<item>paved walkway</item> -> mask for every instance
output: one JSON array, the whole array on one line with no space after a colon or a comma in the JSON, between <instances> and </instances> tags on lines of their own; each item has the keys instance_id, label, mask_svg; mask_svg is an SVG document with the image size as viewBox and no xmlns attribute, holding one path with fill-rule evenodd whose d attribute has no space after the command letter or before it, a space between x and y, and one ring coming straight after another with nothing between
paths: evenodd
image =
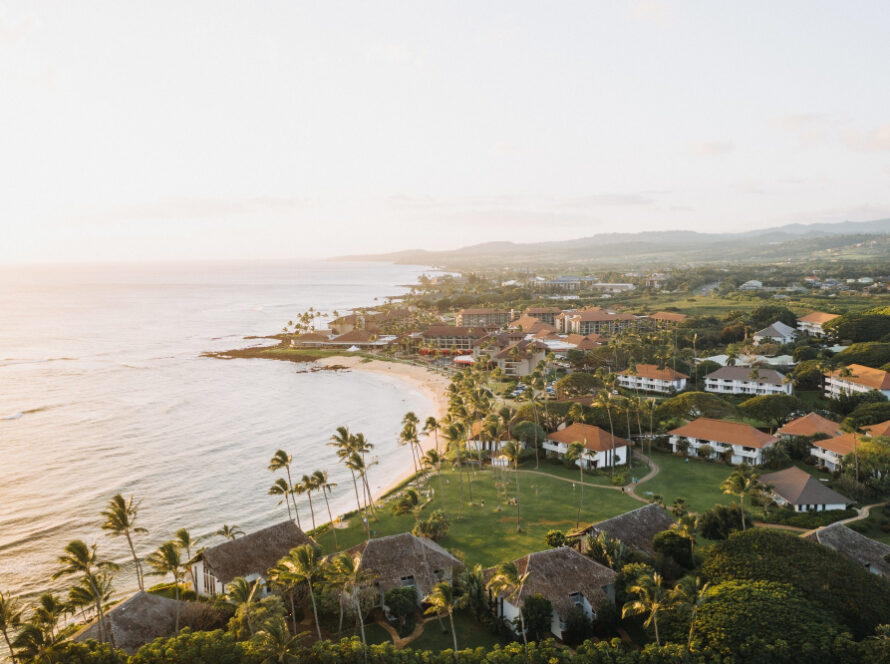
<instances>
[{"instance_id":1,"label":"paved walkway","mask_svg":"<svg viewBox=\"0 0 890 664\"><path fill-rule=\"evenodd\" d=\"M869 517L871 509L884 506L888 504L886 500L882 502L876 503L864 506L861 508L857 508L857 516L852 517L835 522L829 525L841 524L845 524L864 519ZM818 528L806 531L803 536L808 535L822 529L827 526L823 526Z\"/></svg>"},{"instance_id":2,"label":"paved walkway","mask_svg":"<svg viewBox=\"0 0 890 664\"><path fill-rule=\"evenodd\" d=\"M643 454L641 450L640 452L636 452L636 456L647 463L650 467L650 471L635 484L630 485L628 493L630 496L640 501L647 503L651 502L650 499L640 496L636 492L638 486L652 479L659 473L660 469L658 465L649 457Z\"/></svg>"}]
</instances>

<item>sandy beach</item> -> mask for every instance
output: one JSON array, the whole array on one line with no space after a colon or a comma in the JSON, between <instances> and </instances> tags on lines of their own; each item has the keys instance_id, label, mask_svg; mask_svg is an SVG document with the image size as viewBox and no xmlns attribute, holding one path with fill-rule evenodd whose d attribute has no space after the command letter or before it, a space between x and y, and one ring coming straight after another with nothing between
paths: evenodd
<instances>
[{"instance_id":1,"label":"sandy beach","mask_svg":"<svg viewBox=\"0 0 890 664\"><path fill-rule=\"evenodd\" d=\"M433 416L440 421L446 415L448 407L447 388L450 382L449 377L419 366L403 363L378 360L370 360L357 356L332 356L316 360L316 365L329 369L336 369L344 371L366 371L394 376L411 385L426 395L434 404ZM413 464L409 463L391 482L387 482L374 496L375 500L415 474ZM435 444L435 436L420 436L422 450L434 449Z\"/></svg>"}]
</instances>

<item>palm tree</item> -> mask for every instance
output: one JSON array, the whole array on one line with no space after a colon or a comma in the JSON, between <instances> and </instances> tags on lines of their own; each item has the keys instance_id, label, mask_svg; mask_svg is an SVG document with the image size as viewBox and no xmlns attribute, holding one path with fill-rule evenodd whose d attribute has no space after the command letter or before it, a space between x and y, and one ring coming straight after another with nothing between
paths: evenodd
<instances>
[{"instance_id":1,"label":"palm tree","mask_svg":"<svg viewBox=\"0 0 890 664\"><path fill-rule=\"evenodd\" d=\"M191 551L192 547L196 547L201 538L193 538L187 528L180 528L174 535L174 539L178 546L186 552L186 568L191 578L193 588L197 594L197 573L193 566L193 561Z\"/></svg>"},{"instance_id":2,"label":"palm tree","mask_svg":"<svg viewBox=\"0 0 890 664\"><path fill-rule=\"evenodd\" d=\"M96 595L93 590L94 586L97 590L103 603L107 603L111 599L112 587L110 578L103 574L96 574L92 579L82 578L79 583L69 589L68 600L69 606L74 610L80 609L85 623L86 621L86 607L91 607L95 606Z\"/></svg>"},{"instance_id":3,"label":"palm tree","mask_svg":"<svg viewBox=\"0 0 890 664\"><path fill-rule=\"evenodd\" d=\"M266 622L261 630L257 632L252 641L254 650L262 657L261 664L297 664L300 660L300 644L304 634L292 635L284 619L279 616Z\"/></svg>"},{"instance_id":4,"label":"palm tree","mask_svg":"<svg viewBox=\"0 0 890 664\"><path fill-rule=\"evenodd\" d=\"M426 435L434 434L434 439L435 451L439 452L438 433L441 428L440 424L434 416L429 416L426 420L423 426L422 432Z\"/></svg>"},{"instance_id":5,"label":"palm tree","mask_svg":"<svg viewBox=\"0 0 890 664\"><path fill-rule=\"evenodd\" d=\"M283 570L285 575L300 583L305 583L308 589L319 641L322 637L314 593L313 584L321 579L322 570L314 548L309 544L304 544L291 550L287 555L279 561L278 566Z\"/></svg>"},{"instance_id":6,"label":"palm tree","mask_svg":"<svg viewBox=\"0 0 890 664\"><path fill-rule=\"evenodd\" d=\"M170 574L174 577L175 598L178 602L180 595L180 585L186 573L186 569L182 562L179 547L175 541L169 541L160 546L157 550L148 556L147 561L154 571L151 573L158 576L165 576ZM181 605L177 603L174 632L178 635L181 609Z\"/></svg>"},{"instance_id":7,"label":"palm tree","mask_svg":"<svg viewBox=\"0 0 890 664\"><path fill-rule=\"evenodd\" d=\"M302 486L308 498L310 509L313 532L316 528L316 524L314 512L314 506L312 500L312 492L318 488L314 475L310 475L304 474L301 479L300 485Z\"/></svg>"},{"instance_id":8,"label":"palm tree","mask_svg":"<svg viewBox=\"0 0 890 664\"><path fill-rule=\"evenodd\" d=\"M411 449L415 473L419 472L419 467L416 455L415 443L418 439L417 426L419 420L413 412L407 412L402 421L403 427L399 437L399 445L408 445Z\"/></svg>"},{"instance_id":9,"label":"palm tree","mask_svg":"<svg viewBox=\"0 0 890 664\"><path fill-rule=\"evenodd\" d=\"M229 526L227 523L220 527L214 534L222 536L227 540L233 540L237 538L238 535L242 536L246 533L235 525Z\"/></svg>"},{"instance_id":10,"label":"palm tree","mask_svg":"<svg viewBox=\"0 0 890 664\"><path fill-rule=\"evenodd\" d=\"M359 517L362 521L365 528L367 537L370 538L370 534L369 525L363 514L363 509L361 500L359 496L358 483L352 458L357 456L354 451L354 438L350 433L347 427L342 426L337 428L333 436L329 445L337 448L337 455L341 462L349 468L352 476L357 504L357 510Z\"/></svg>"},{"instance_id":11,"label":"palm tree","mask_svg":"<svg viewBox=\"0 0 890 664\"><path fill-rule=\"evenodd\" d=\"M286 472L288 486L293 487L290 469L292 462L292 456L279 448L273 455L268 466L269 470L274 472L283 468ZM292 497L294 504L294 509L297 516L297 521L298 527L301 527L299 521L299 512L294 498Z\"/></svg>"},{"instance_id":12,"label":"palm tree","mask_svg":"<svg viewBox=\"0 0 890 664\"><path fill-rule=\"evenodd\" d=\"M521 446L516 442L511 440L504 443L501 447L501 453L506 457L513 467L516 486L517 528L517 532L521 532L520 503L520 485L518 471L518 462L521 457Z\"/></svg>"},{"instance_id":13,"label":"palm tree","mask_svg":"<svg viewBox=\"0 0 890 664\"><path fill-rule=\"evenodd\" d=\"M287 507L289 519L293 519L291 508L291 503L289 498L291 490L287 482L284 478L277 478L268 491L268 495L281 496L281 497L276 506L281 504L283 500Z\"/></svg>"},{"instance_id":14,"label":"palm tree","mask_svg":"<svg viewBox=\"0 0 890 664\"><path fill-rule=\"evenodd\" d=\"M118 565L110 561L103 560L98 557L96 544L89 546L81 540L73 540L64 549L65 553L57 558L57 562L61 565L61 569L54 573L52 578L56 579L64 576L78 574L84 578L92 589L98 618L99 636L102 641L108 640L115 649L113 630L108 630L104 618L102 594L97 586L98 572L110 572L119 569Z\"/></svg>"},{"instance_id":15,"label":"palm tree","mask_svg":"<svg viewBox=\"0 0 890 664\"><path fill-rule=\"evenodd\" d=\"M595 399L595 403L606 410L609 422L612 448L610 458L610 477L614 471L615 459L615 444L614 425L611 412L611 403L610 405L611 390L614 385L614 374L608 374L603 380L605 385L605 389L599 392Z\"/></svg>"},{"instance_id":16,"label":"palm tree","mask_svg":"<svg viewBox=\"0 0 890 664\"><path fill-rule=\"evenodd\" d=\"M680 516L675 524L671 528L677 532L681 536L687 539L690 544L690 559L694 564L694 552L695 542L699 521L697 516L689 513L685 513Z\"/></svg>"},{"instance_id":17,"label":"palm tree","mask_svg":"<svg viewBox=\"0 0 890 664\"><path fill-rule=\"evenodd\" d=\"M17 598L8 593L0 592L0 631L3 635L5 641L13 664L16 664L17 660L12 649L12 634L21 627L23 610L20 606Z\"/></svg>"},{"instance_id":18,"label":"palm tree","mask_svg":"<svg viewBox=\"0 0 890 664\"><path fill-rule=\"evenodd\" d=\"M744 510L744 499L747 494L761 490L763 485L758 481L756 470L747 464L743 464L735 468L735 470L721 483L720 487L725 494L735 495L740 498L740 507L742 530L746 530L746 522Z\"/></svg>"},{"instance_id":19,"label":"palm tree","mask_svg":"<svg viewBox=\"0 0 890 664\"><path fill-rule=\"evenodd\" d=\"M460 494L458 520L462 519L462 510L464 499L463 486L463 482L461 446L463 437L463 432L462 425L453 421L445 427L443 432L449 447L454 455L455 463L458 473Z\"/></svg>"},{"instance_id":20,"label":"palm tree","mask_svg":"<svg viewBox=\"0 0 890 664\"><path fill-rule=\"evenodd\" d=\"M113 496L105 510L100 513L105 519L101 529L108 531L113 535L119 536L124 535L129 546L135 567L139 589L144 591L144 583L141 563L136 553L132 535L137 534L146 534L149 530L135 525L138 511L141 501L136 501L132 495L128 500L120 494Z\"/></svg>"},{"instance_id":21,"label":"palm tree","mask_svg":"<svg viewBox=\"0 0 890 664\"><path fill-rule=\"evenodd\" d=\"M368 470L371 466L376 465L376 461L366 462L366 455L373 451L374 445L366 440L363 433L357 433L352 438L353 451L359 455L361 462L357 467L360 471L360 478L362 481L366 498L366 512L369 508L371 514L376 517L376 509L370 488L368 478Z\"/></svg>"},{"instance_id":22,"label":"palm tree","mask_svg":"<svg viewBox=\"0 0 890 664\"><path fill-rule=\"evenodd\" d=\"M625 618L629 615L645 615L646 617L643 623L645 627L653 627L657 645L660 646L660 639L658 627L658 615L666 610L670 605L669 591L663 585L663 577L656 572L651 575L645 575L639 578L636 583L628 589L628 593L637 597L623 605L621 616Z\"/></svg>"},{"instance_id":23,"label":"palm tree","mask_svg":"<svg viewBox=\"0 0 890 664\"><path fill-rule=\"evenodd\" d=\"M586 454L586 449L583 443L575 441L569 445L565 456L568 461L573 462L577 462L579 468L580 478L580 495L579 504L576 522L576 528L580 523L580 518L582 510L583 501L584 483L583 474L584 458Z\"/></svg>"},{"instance_id":24,"label":"palm tree","mask_svg":"<svg viewBox=\"0 0 890 664\"><path fill-rule=\"evenodd\" d=\"M259 578L251 584L243 577L237 577L226 586L227 593L226 598L228 602L236 607L236 611L243 606L245 617L250 635L253 636L256 631L250 609L250 605L254 602L256 594L263 580Z\"/></svg>"},{"instance_id":25,"label":"palm tree","mask_svg":"<svg viewBox=\"0 0 890 664\"><path fill-rule=\"evenodd\" d=\"M445 505L444 501L445 497L444 492L444 488L442 483L441 468L442 458L434 448L433 450L428 450L421 460L424 467L435 471L439 482L440 501L443 512L445 511Z\"/></svg>"},{"instance_id":26,"label":"palm tree","mask_svg":"<svg viewBox=\"0 0 890 664\"><path fill-rule=\"evenodd\" d=\"M335 544L335 549L339 549L337 541L336 529L332 515L328 499L328 493L332 493L332 489L338 485L328 480L328 470L316 470L313 474L317 488L321 489L329 517L330 522Z\"/></svg>"},{"instance_id":27,"label":"palm tree","mask_svg":"<svg viewBox=\"0 0 890 664\"><path fill-rule=\"evenodd\" d=\"M441 581L434 586L429 594L422 600L430 606L424 611L425 615L447 613L449 618L453 640L454 650L454 658L458 659L458 643L453 618L453 612L466 606L469 598L466 594L460 596L456 596L452 585L446 581Z\"/></svg>"},{"instance_id":28,"label":"palm tree","mask_svg":"<svg viewBox=\"0 0 890 664\"><path fill-rule=\"evenodd\" d=\"M678 581L670 594L670 598L675 605L685 606L689 608L691 613L690 626L688 635L686 648L687 654L691 653L695 622L697 612L702 603L707 600L707 593L710 584L706 583L702 584L701 579L697 577L686 576Z\"/></svg>"},{"instance_id":29,"label":"palm tree","mask_svg":"<svg viewBox=\"0 0 890 664\"><path fill-rule=\"evenodd\" d=\"M48 592L40 594L38 601L31 618L31 622L38 624L43 628L49 637L50 644L55 643L57 639L56 628L59 622L71 609L68 604L59 600L57 596Z\"/></svg>"},{"instance_id":30,"label":"palm tree","mask_svg":"<svg viewBox=\"0 0 890 664\"><path fill-rule=\"evenodd\" d=\"M523 585L529 574L520 575L516 566L513 562L499 564L488 584L489 589L497 596L503 593L511 603L520 608L519 613L522 634L527 662L529 658L527 635L520 597Z\"/></svg>"},{"instance_id":31,"label":"palm tree","mask_svg":"<svg viewBox=\"0 0 890 664\"><path fill-rule=\"evenodd\" d=\"M362 569L361 564L361 557L358 555L354 557L347 553L343 552L334 557L331 563L328 574L329 582L340 590L341 604L343 595L349 595L356 615L363 647L364 661L367 662L367 644L364 627L364 618L362 614L360 598L360 588L374 579L374 575ZM342 607L341 609L341 630L342 628Z\"/></svg>"}]
</instances>

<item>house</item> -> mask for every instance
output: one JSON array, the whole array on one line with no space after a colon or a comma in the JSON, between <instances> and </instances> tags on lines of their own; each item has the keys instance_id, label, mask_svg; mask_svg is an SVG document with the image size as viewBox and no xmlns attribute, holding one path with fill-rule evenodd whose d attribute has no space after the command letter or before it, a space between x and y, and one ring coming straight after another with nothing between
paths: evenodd
<instances>
[{"instance_id":1,"label":"house","mask_svg":"<svg viewBox=\"0 0 890 664\"><path fill-rule=\"evenodd\" d=\"M861 427L870 437L890 437L890 420L888 420L883 422L872 425Z\"/></svg>"},{"instance_id":2,"label":"house","mask_svg":"<svg viewBox=\"0 0 890 664\"><path fill-rule=\"evenodd\" d=\"M765 328L754 333L753 337L755 344L771 343L786 344L793 342L797 334L797 330L780 321L777 321Z\"/></svg>"},{"instance_id":3,"label":"house","mask_svg":"<svg viewBox=\"0 0 890 664\"><path fill-rule=\"evenodd\" d=\"M352 347L367 348L384 347L390 344L396 340L396 335L381 335L376 332L366 329L357 328L341 335L335 337L324 345L335 347L348 348Z\"/></svg>"},{"instance_id":4,"label":"house","mask_svg":"<svg viewBox=\"0 0 890 664\"><path fill-rule=\"evenodd\" d=\"M117 648L132 654L142 646L160 637L173 636L175 629L177 608L180 612L180 624L186 625L188 617L188 611L194 608L196 603L172 599L144 591L140 591L109 609L104 610L106 627L110 627ZM72 641L83 642L90 640L100 640L99 620L95 620L72 637Z\"/></svg>"},{"instance_id":5,"label":"house","mask_svg":"<svg viewBox=\"0 0 890 664\"><path fill-rule=\"evenodd\" d=\"M653 364L637 364L633 371L629 368L617 374L617 379L620 386L629 389L666 393L685 389L688 376L667 367L662 369Z\"/></svg>"},{"instance_id":6,"label":"house","mask_svg":"<svg viewBox=\"0 0 890 664\"><path fill-rule=\"evenodd\" d=\"M840 523L834 523L803 535L804 538L813 540L841 554L863 567L870 572L890 579L890 546L867 537Z\"/></svg>"},{"instance_id":7,"label":"house","mask_svg":"<svg viewBox=\"0 0 890 664\"><path fill-rule=\"evenodd\" d=\"M566 628L566 622L577 606L590 618L596 621L598 612L605 604L614 604L617 573L587 557L570 547L560 547L529 554L513 562L519 575L526 578L516 596L508 597L504 592L493 598L496 615L511 623L519 617L520 609L527 598L540 594L552 604L551 633L561 639ZM490 568L483 572L487 582L496 574L496 568Z\"/></svg>"},{"instance_id":8,"label":"house","mask_svg":"<svg viewBox=\"0 0 890 664\"><path fill-rule=\"evenodd\" d=\"M570 444L576 442L582 443L587 451L584 456L585 469L611 467L614 459L614 465L622 465L628 463L628 448L632 445L629 441L613 435L599 427L576 422L548 435L543 444L543 448L559 458L563 458L567 452Z\"/></svg>"},{"instance_id":9,"label":"house","mask_svg":"<svg viewBox=\"0 0 890 664\"><path fill-rule=\"evenodd\" d=\"M824 324L834 319L839 317L839 315L816 311L797 319L797 327L800 332L814 336L823 336L827 333L823 328Z\"/></svg>"},{"instance_id":10,"label":"house","mask_svg":"<svg viewBox=\"0 0 890 664\"><path fill-rule=\"evenodd\" d=\"M607 293L620 293L634 290L636 286L632 283L617 283L593 282L588 285L592 289L600 290Z\"/></svg>"},{"instance_id":11,"label":"house","mask_svg":"<svg viewBox=\"0 0 890 664\"><path fill-rule=\"evenodd\" d=\"M492 358L505 376L520 377L527 376L532 373L540 362L545 359L549 350L544 343L537 341L523 340L511 344L499 352L495 353Z\"/></svg>"},{"instance_id":12,"label":"house","mask_svg":"<svg viewBox=\"0 0 890 664\"><path fill-rule=\"evenodd\" d=\"M795 512L845 510L854 502L826 486L816 478L796 466L792 466L784 470L763 475L759 478L761 482L769 487L774 499L779 505L791 505Z\"/></svg>"},{"instance_id":13,"label":"house","mask_svg":"<svg viewBox=\"0 0 890 664\"><path fill-rule=\"evenodd\" d=\"M523 312L525 316L528 316L536 318L552 326L555 326L555 317L562 312L558 307L529 307Z\"/></svg>"},{"instance_id":14,"label":"house","mask_svg":"<svg viewBox=\"0 0 890 664\"><path fill-rule=\"evenodd\" d=\"M721 394L746 394L752 396L774 394L792 394L792 386L790 382L786 382L784 375L775 370L757 367L733 366L725 366L705 376L705 391Z\"/></svg>"},{"instance_id":15,"label":"house","mask_svg":"<svg viewBox=\"0 0 890 664\"><path fill-rule=\"evenodd\" d=\"M890 373L885 371L857 364L851 364L846 367L831 372L825 375L825 396L830 398L845 394L863 393L873 390L880 390L885 396L890 397Z\"/></svg>"},{"instance_id":16,"label":"house","mask_svg":"<svg viewBox=\"0 0 890 664\"><path fill-rule=\"evenodd\" d=\"M487 336L487 331L481 327L468 327L441 325L433 325L420 334L424 343L440 349L451 349L468 350L472 349L474 341Z\"/></svg>"},{"instance_id":17,"label":"house","mask_svg":"<svg viewBox=\"0 0 890 664\"><path fill-rule=\"evenodd\" d=\"M455 316L455 324L459 327L487 326L496 327L500 327L508 323L515 317L512 311L506 310L498 310L487 308L469 308L457 312Z\"/></svg>"},{"instance_id":18,"label":"house","mask_svg":"<svg viewBox=\"0 0 890 664\"><path fill-rule=\"evenodd\" d=\"M490 440L488 436L483 434L484 424L484 420L476 420L471 426L467 446L473 451L483 451L493 453L499 452L504 443L513 439L509 431L503 431L500 433L499 440Z\"/></svg>"},{"instance_id":19,"label":"house","mask_svg":"<svg viewBox=\"0 0 890 664\"><path fill-rule=\"evenodd\" d=\"M222 543L204 550L197 555L194 570L197 581L196 593L211 597L224 594L226 585L238 577L243 577L249 582L266 578L268 570L272 567L293 548L306 544L316 545L314 540L303 532L293 521L289 520ZM267 594L266 588L260 587L260 596Z\"/></svg>"},{"instance_id":20,"label":"house","mask_svg":"<svg viewBox=\"0 0 890 664\"><path fill-rule=\"evenodd\" d=\"M831 437L835 437L841 435L840 427L838 423L828 419L816 413L809 413L788 422L778 429L777 435L781 437L808 437L823 434Z\"/></svg>"},{"instance_id":21,"label":"house","mask_svg":"<svg viewBox=\"0 0 890 664\"><path fill-rule=\"evenodd\" d=\"M437 583L444 581L451 582L456 575L457 570L463 566L462 562L433 540L406 532L389 536L372 538L346 551L349 555L360 558L358 568L374 577L370 584L377 591L375 605L385 608L384 597L386 591L395 588L410 586L416 588L418 605Z\"/></svg>"},{"instance_id":22,"label":"house","mask_svg":"<svg viewBox=\"0 0 890 664\"><path fill-rule=\"evenodd\" d=\"M701 417L669 432L671 447L676 454L682 438L688 441L687 454L691 456L704 456L710 458L716 458L729 452L730 463L734 465L745 463L752 465L762 464L764 449L775 444L778 439L745 423Z\"/></svg>"},{"instance_id":23,"label":"house","mask_svg":"<svg viewBox=\"0 0 890 664\"><path fill-rule=\"evenodd\" d=\"M763 288L762 282L758 280L750 280L745 282L739 286L739 290L747 291L760 290Z\"/></svg>"},{"instance_id":24,"label":"house","mask_svg":"<svg viewBox=\"0 0 890 664\"><path fill-rule=\"evenodd\" d=\"M649 320L654 322L657 327L671 327L684 323L688 317L686 314L675 312L660 311L648 316Z\"/></svg>"},{"instance_id":25,"label":"house","mask_svg":"<svg viewBox=\"0 0 890 664\"><path fill-rule=\"evenodd\" d=\"M655 535L672 527L675 521L663 506L656 503L646 505L571 533L572 536L581 536L580 547L583 553L587 548L586 540L587 536L596 536L602 532L612 539L618 540L630 548L652 557L655 553L652 547L652 540Z\"/></svg>"},{"instance_id":26,"label":"house","mask_svg":"<svg viewBox=\"0 0 890 664\"><path fill-rule=\"evenodd\" d=\"M842 464L843 458L848 454L854 452L863 437L857 434L849 433L817 441L811 443L810 452L820 465L832 472L839 470Z\"/></svg>"}]
</instances>

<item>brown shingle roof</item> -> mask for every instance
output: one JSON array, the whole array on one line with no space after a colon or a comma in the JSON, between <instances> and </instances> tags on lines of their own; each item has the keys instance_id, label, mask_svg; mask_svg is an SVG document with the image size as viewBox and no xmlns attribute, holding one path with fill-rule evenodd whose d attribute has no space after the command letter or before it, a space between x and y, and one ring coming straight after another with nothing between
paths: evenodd
<instances>
[{"instance_id":1,"label":"brown shingle roof","mask_svg":"<svg viewBox=\"0 0 890 664\"><path fill-rule=\"evenodd\" d=\"M814 505L841 504L848 505L854 502L831 489L805 471L795 466L793 466L784 470L762 475L759 481L771 487L773 491L793 505Z\"/></svg>"},{"instance_id":2,"label":"brown shingle roof","mask_svg":"<svg viewBox=\"0 0 890 664\"><path fill-rule=\"evenodd\" d=\"M725 366L707 375L705 379L714 379L733 380L745 382L750 381L778 386L784 385L784 375L775 370L759 367L735 366ZM756 371L757 378L752 378L751 374Z\"/></svg>"},{"instance_id":3,"label":"brown shingle roof","mask_svg":"<svg viewBox=\"0 0 890 664\"><path fill-rule=\"evenodd\" d=\"M863 427L863 430L872 436L878 436L885 437L890 436L890 420L888 420L883 422Z\"/></svg>"},{"instance_id":4,"label":"brown shingle roof","mask_svg":"<svg viewBox=\"0 0 890 664\"><path fill-rule=\"evenodd\" d=\"M797 319L800 322L806 322L819 324L823 324L840 316L839 315L816 311L808 314Z\"/></svg>"},{"instance_id":5,"label":"brown shingle roof","mask_svg":"<svg viewBox=\"0 0 890 664\"><path fill-rule=\"evenodd\" d=\"M534 325L542 323L541 319L528 315L524 315L508 324L510 328L517 328L526 331Z\"/></svg>"},{"instance_id":6,"label":"brown shingle roof","mask_svg":"<svg viewBox=\"0 0 890 664\"><path fill-rule=\"evenodd\" d=\"M460 567L463 563L436 542L407 532L394 535L370 539L348 550L351 555L361 555L360 568L375 575L373 583L383 591L403 585L401 579L408 576L413 576L419 593L422 597L429 593L440 579L435 575L436 571Z\"/></svg>"},{"instance_id":7,"label":"brown shingle roof","mask_svg":"<svg viewBox=\"0 0 890 664\"><path fill-rule=\"evenodd\" d=\"M106 623L110 624L117 647L131 654L143 645L157 638L172 635L174 631L177 606L184 609L192 605L191 602L178 601L150 593L140 591L112 608L105 611ZM91 639L100 640L98 621L94 622L73 636L72 641L83 642Z\"/></svg>"},{"instance_id":8,"label":"brown shingle roof","mask_svg":"<svg viewBox=\"0 0 890 664\"><path fill-rule=\"evenodd\" d=\"M576 422L558 431L548 434L547 438L553 441L563 443L568 445L574 442L583 443L586 449L599 452L612 450L612 435L599 427ZM614 447L628 446L632 443L615 435L614 440Z\"/></svg>"},{"instance_id":9,"label":"brown shingle roof","mask_svg":"<svg viewBox=\"0 0 890 664\"><path fill-rule=\"evenodd\" d=\"M797 436L812 436L821 433L831 436L837 436L840 432L840 425L816 413L808 413L808 414L790 421L781 427L776 433L780 435Z\"/></svg>"},{"instance_id":10,"label":"brown shingle roof","mask_svg":"<svg viewBox=\"0 0 890 664\"><path fill-rule=\"evenodd\" d=\"M258 574L265 577L268 569L272 567L293 548L305 544L315 544L314 540L307 535L292 521L288 520L240 537L227 541L203 551L200 555L209 571L223 584L227 584L237 577Z\"/></svg>"},{"instance_id":11,"label":"brown shingle roof","mask_svg":"<svg viewBox=\"0 0 890 664\"><path fill-rule=\"evenodd\" d=\"M673 430L668 434L691 438L695 438L732 445L738 445L757 448L762 448L774 443L777 439L745 423L701 417Z\"/></svg>"},{"instance_id":12,"label":"brown shingle roof","mask_svg":"<svg viewBox=\"0 0 890 664\"><path fill-rule=\"evenodd\" d=\"M589 526L581 532L595 535L600 532L605 532L610 538L619 540L629 547L642 551L651 556L655 554L652 548L652 539L658 533L671 528L675 522L669 513L662 506L652 503L631 511Z\"/></svg>"},{"instance_id":13,"label":"brown shingle roof","mask_svg":"<svg viewBox=\"0 0 890 664\"><path fill-rule=\"evenodd\" d=\"M528 575L520 590L518 599L512 600L521 605L527 597L540 594L551 602L554 612L563 620L571 613L575 606L571 596L575 593L581 593L595 610L609 600L605 589L616 582L617 573L568 547L561 547L529 554L514 561L519 575ZM490 580L496 572L496 568L490 568L484 571L486 580Z\"/></svg>"},{"instance_id":14,"label":"brown shingle roof","mask_svg":"<svg viewBox=\"0 0 890 664\"><path fill-rule=\"evenodd\" d=\"M861 438L855 434L849 433L830 438L813 442L813 446L832 451L841 455L845 455L853 452Z\"/></svg>"},{"instance_id":15,"label":"brown shingle roof","mask_svg":"<svg viewBox=\"0 0 890 664\"><path fill-rule=\"evenodd\" d=\"M330 336L317 332L308 332L303 334L299 335L294 338L296 341L307 342L325 342L329 341Z\"/></svg>"},{"instance_id":16,"label":"brown shingle roof","mask_svg":"<svg viewBox=\"0 0 890 664\"><path fill-rule=\"evenodd\" d=\"M886 558L890 553L890 546L869 538L838 522L804 535L805 538L812 539L827 547L832 549L872 571L879 573L885 577L890 578L890 563Z\"/></svg>"},{"instance_id":17,"label":"brown shingle roof","mask_svg":"<svg viewBox=\"0 0 890 664\"><path fill-rule=\"evenodd\" d=\"M354 329L349 332L336 337L331 341L334 343L361 343L373 341L377 336L376 334L366 329Z\"/></svg>"},{"instance_id":18,"label":"brown shingle roof","mask_svg":"<svg viewBox=\"0 0 890 664\"><path fill-rule=\"evenodd\" d=\"M840 380L862 385L871 389L886 390L890 390L890 373L885 371L857 364L851 364L846 367L851 371L852 376L840 376L841 369L833 371L829 375Z\"/></svg>"},{"instance_id":19,"label":"brown shingle roof","mask_svg":"<svg viewBox=\"0 0 890 664\"><path fill-rule=\"evenodd\" d=\"M432 325L421 334L426 338L449 336L461 337L480 338L486 336L487 332L483 327L475 327L440 325Z\"/></svg>"},{"instance_id":20,"label":"brown shingle roof","mask_svg":"<svg viewBox=\"0 0 890 664\"><path fill-rule=\"evenodd\" d=\"M687 375L676 371L668 367L661 369L656 365L652 364L636 364L636 375L645 378L667 381L673 381L689 377ZM619 372L619 375L629 375L629 369Z\"/></svg>"}]
</instances>

